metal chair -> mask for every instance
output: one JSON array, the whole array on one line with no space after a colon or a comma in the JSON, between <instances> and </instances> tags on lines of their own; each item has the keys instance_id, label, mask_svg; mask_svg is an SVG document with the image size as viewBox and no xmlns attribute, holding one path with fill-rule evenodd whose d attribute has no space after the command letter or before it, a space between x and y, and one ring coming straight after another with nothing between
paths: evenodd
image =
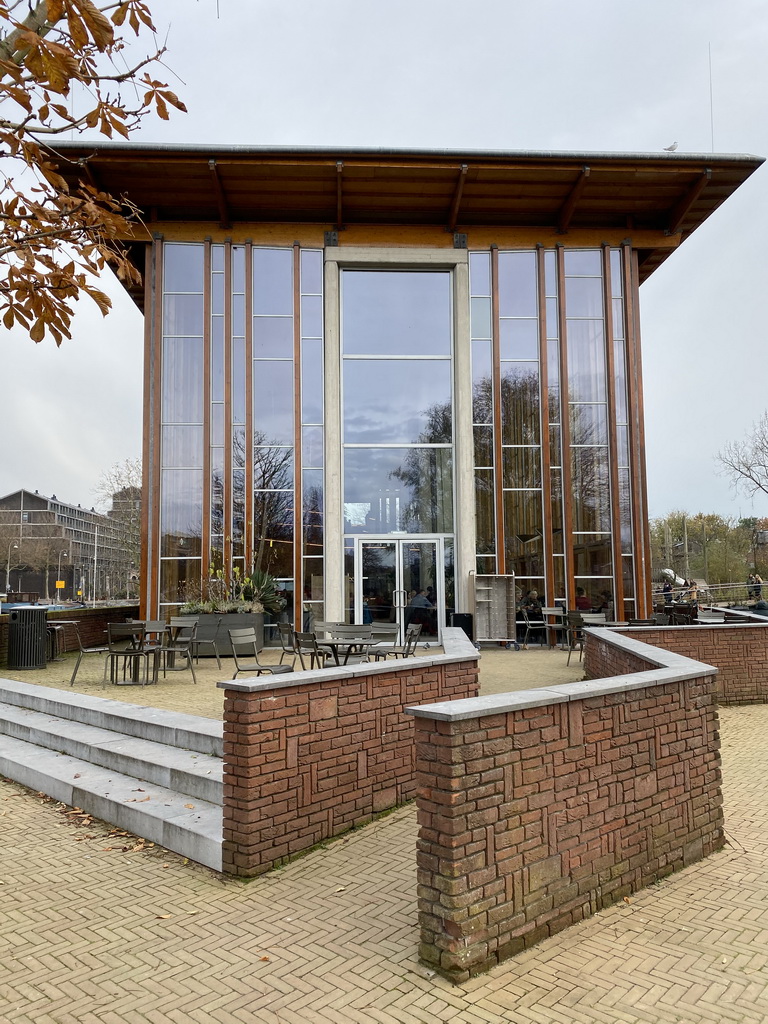
<instances>
[{"instance_id":1,"label":"metal chair","mask_svg":"<svg viewBox=\"0 0 768 1024\"><path fill-rule=\"evenodd\" d=\"M368 652L372 636L372 624L360 624L340 623L334 625L330 631L332 636L336 639L362 640L360 644L348 648L343 661L344 665L368 661ZM318 642L322 647L322 639Z\"/></svg>"},{"instance_id":2,"label":"metal chair","mask_svg":"<svg viewBox=\"0 0 768 1024\"><path fill-rule=\"evenodd\" d=\"M648 618L644 619L640 618L628 619L628 626L654 626L658 624L655 616L652 618Z\"/></svg>"},{"instance_id":3,"label":"metal chair","mask_svg":"<svg viewBox=\"0 0 768 1024\"><path fill-rule=\"evenodd\" d=\"M154 620L144 623L145 635L145 647L148 648L154 646L161 646L167 632L168 626L164 620Z\"/></svg>"},{"instance_id":4,"label":"metal chair","mask_svg":"<svg viewBox=\"0 0 768 1024\"><path fill-rule=\"evenodd\" d=\"M259 662L258 657L258 638L256 630L252 627L228 630L236 668L233 676L235 680L240 672L256 672L258 676L263 673L274 674L289 673L293 671L293 666L280 664L274 665L266 665Z\"/></svg>"},{"instance_id":5,"label":"metal chair","mask_svg":"<svg viewBox=\"0 0 768 1024\"><path fill-rule=\"evenodd\" d=\"M654 614L654 623L659 626L665 626L670 624L670 616L665 613L658 612Z\"/></svg>"},{"instance_id":6,"label":"metal chair","mask_svg":"<svg viewBox=\"0 0 768 1024\"><path fill-rule=\"evenodd\" d=\"M396 623L374 623L371 627L372 632L371 636L372 644L372 648L369 652L369 661L372 654L375 657L376 650L386 646L392 647L397 644L400 636L400 626Z\"/></svg>"},{"instance_id":7,"label":"metal chair","mask_svg":"<svg viewBox=\"0 0 768 1024\"><path fill-rule=\"evenodd\" d=\"M168 670L176 671L180 670L176 664L177 655L183 657L192 674L193 682L197 683L194 668L192 654L192 645L196 637L197 622L185 616L171 618L168 628L169 632L156 652L162 663L164 679Z\"/></svg>"},{"instance_id":8,"label":"metal chair","mask_svg":"<svg viewBox=\"0 0 768 1024\"><path fill-rule=\"evenodd\" d=\"M110 681L118 686L119 669L122 662L122 675L124 683L128 682L127 676L130 668L131 682L145 684L149 682L150 662L152 667L152 682L156 681L157 673L157 654L160 648L145 646L145 626L129 623L108 623L108 661ZM106 687L106 672L102 684Z\"/></svg>"},{"instance_id":9,"label":"metal chair","mask_svg":"<svg viewBox=\"0 0 768 1024\"><path fill-rule=\"evenodd\" d=\"M579 612L567 612L568 651L567 665L570 665L570 658L573 651L578 644L579 650L579 661L582 660L584 645L584 635L583 630L584 624L584 620L582 616Z\"/></svg>"},{"instance_id":10,"label":"metal chair","mask_svg":"<svg viewBox=\"0 0 768 1024\"><path fill-rule=\"evenodd\" d=\"M554 632L556 637L555 643L560 642L562 638L565 628L564 621L564 609L559 605L554 607L542 607L541 611L544 621L547 623L548 631ZM554 618L555 622L549 621ZM558 634L560 638L558 641Z\"/></svg>"},{"instance_id":11,"label":"metal chair","mask_svg":"<svg viewBox=\"0 0 768 1024\"><path fill-rule=\"evenodd\" d=\"M376 661L381 660L386 660L390 654L396 658L400 657L404 659L408 657L413 656L422 627L422 624L413 624L406 628L404 643L402 645L380 646L373 647L370 652Z\"/></svg>"},{"instance_id":12,"label":"metal chair","mask_svg":"<svg viewBox=\"0 0 768 1024\"><path fill-rule=\"evenodd\" d=\"M527 609L522 608L521 611L525 625L525 634L523 642L523 649L527 649L528 641L530 634L539 631L542 638L541 642L542 646L546 638L545 633L549 630L550 626L545 620L532 620ZM540 631L544 631L543 635Z\"/></svg>"},{"instance_id":13,"label":"metal chair","mask_svg":"<svg viewBox=\"0 0 768 1024\"><path fill-rule=\"evenodd\" d=\"M201 637L196 634L191 646L192 655L196 664L199 664L200 647L206 645L211 648L219 669L221 668L221 659L216 644L215 638L221 625L223 617L219 617L213 629L214 633L214 637ZM185 616L190 622L194 622L199 629L199 618L195 617ZM205 629L210 629L210 626L206 626Z\"/></svg>"},{"instance_id":14,"label":"metal chair","mask_svg":"<svg viewBox=\"0 0 768 1024\"><path fill-rule=\"evenodd\" d=\"M318 645L315 633L308 633L294 632L295 648L301 664L302 670L306 670L305 655L309 660L311 669L317 665L321 668L325 668L325 663L328 658L333 657L331 652L321 649Z\"/></svg>"},{"instance_id":15,"label":"metal chair","mask_svg":"<svg viewBox=\"0 0 768 1024\"><path fill-rule=\"evenodd\" d=\"M68 623L74 630L77 638L78 646L78 655L70 681L70 686L73 686L83 657L91 654L108 655L110 651L109 644L91 647L84 647L78 625L75 621ZM102 684L106 686L106 679L109 660L106 656L104 662L104 670Z\"/></svg>"},{"instance_id":16,"label":"metal chair","mask_svg":"<svg viewBox=\"0 0 768 1024\"><path fill-rule=\"evenodd\" d=\"M284 657L287 655L291 658L291 668L293 668L297 654L294 638L294 632L290 624L286 623L278 623L278 635L281 647L280 663L282 666Z\"/></svg>"}]
</instances>

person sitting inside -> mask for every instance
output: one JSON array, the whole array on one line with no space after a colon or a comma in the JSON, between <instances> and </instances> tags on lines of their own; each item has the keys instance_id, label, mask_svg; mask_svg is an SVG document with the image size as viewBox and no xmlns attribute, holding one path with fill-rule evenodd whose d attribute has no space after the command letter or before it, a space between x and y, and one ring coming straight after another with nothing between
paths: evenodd
<instances>
[{"instance_id":1,"label":"person sitting inside","mask_svg":"<svg viewBox=\"0 0 768 1024\"><path fill-rule=\"evenodd\" d=\"M588 612L592 610L592 603L589 597L588 598L583 587L576 587L576 595L575 606L578 611L586 611Z\"/></svg>"},{"instance_id":2,"label":"person sitting inside","mask_svg":"<svg viewBox=\"0 0 768 1024\"><path fill-rule=\"evenodd\" d=\"M612 595L609 590L600 591L600 602L597 611L605 614L607 620L612 620L614 616L614 608Z\"/></svg>"},{"instance_id":3,"label":"person sitting inside","mask_svg":"<svg viewBox=\"0 0 768 1024\"><path fill-rule=\"evenodd\" d=\"M534 589L529 591L523 601L521 606L526 612L530 618L542 619L541 611L542 603L537 591Z\"/></svg>"}]
</instances>

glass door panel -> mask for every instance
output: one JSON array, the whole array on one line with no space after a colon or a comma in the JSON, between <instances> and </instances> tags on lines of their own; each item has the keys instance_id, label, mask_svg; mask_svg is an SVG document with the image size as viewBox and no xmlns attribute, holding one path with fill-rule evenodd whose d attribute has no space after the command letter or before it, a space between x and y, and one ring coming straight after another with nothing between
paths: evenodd
<instances>
[{"instance_id":1,"label":"glass door panel","mask_svg":"<svg viewBox=\"0 0 768 1024\"><path fill-rule=\"evenodd\" d=\"M411 538L386 539L376 540L358 538L356 546L355 599L354 621L365 623L397 623L400 627L400 640L404 637L405 628L411 624L421 624L420 643L440 643L440 628L445 616L442 539L425 540L420 536Z\"/></svg>"},{"instance_id":2,"label":"glass door panel","mask_svg":"<svg viewBox=\"0 0 768 1024\"><path fill-rule=\"evenodd\" d=\"M396 621L395 606L397 586L397 542L377 542L363 542L358 551L357 594L355 621L365 623L392 623Z\"/></svg>"},{"instance_id":3,"label":"glass door panel","mask_svg":"<svg viewBox=\"0 0 768 1024\"><path fill-rule=\"evenodd\" d=\"M438 643L438 607L436 581L437 575L437 545L436 541L424 542L400 542L401 552L402 589L406 592L408 599L404 614L403 626L421 624L421 631L419 637L420 642Z\"/></svg>"}]
</instances>

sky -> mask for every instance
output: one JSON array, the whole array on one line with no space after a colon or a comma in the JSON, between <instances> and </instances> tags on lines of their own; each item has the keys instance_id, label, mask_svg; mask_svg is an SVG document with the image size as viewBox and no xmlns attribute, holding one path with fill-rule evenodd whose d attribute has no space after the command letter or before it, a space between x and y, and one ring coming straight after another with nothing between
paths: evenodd
<instances>
[{"instance_id":1,"label":"sky","mask_svg":"<svg viewBox=\"0 0 768 1024\"><path fill-rule=\"evenodd\" d=\"M160 35L167 44L167 81L186 103L189 114L172 113L170 123L149 118L134 138L143 142L361 147L658 152L677 141L679 152L768 154L768 4L763 0L581 0L472 0L193 0L149 0ZM681 509L735 516L768 516L768 495L749 500L718 472L715 454L728 441L743 437L768 406L765 299L768 264L768 164L757 171L640 289L650 516ZM81 301L73 338L59 348L11 333L3 342L4 435L0 495L25 487L77 504L92 506L100 474L119 461L140 455L143 322L115 281L105 283L115 307L105 320L88 299Z\"/></svg>"}]
</instances>

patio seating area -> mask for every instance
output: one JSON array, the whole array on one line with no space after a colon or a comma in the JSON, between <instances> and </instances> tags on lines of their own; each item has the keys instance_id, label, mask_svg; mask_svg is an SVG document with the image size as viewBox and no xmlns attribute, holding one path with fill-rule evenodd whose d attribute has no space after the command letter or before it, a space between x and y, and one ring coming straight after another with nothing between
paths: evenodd
<instances>
[{"instance_id":1,"label":"patio seating area","mask_svg":"<svg viewBox=\"0 0 768 1024\"><path fill-rule=\"evenodd\" d=\"M112 697L142 706L155 707L218 719L222 716L223 691L216 686L218 682L235 678L236 666L233 657L222 656L220 669L215 658L202 656L195 665L196 687L189 672L169 671L164 679L161 671L157 685L139 685L103 688L104 662L103 655L82 658L72 687L74 691L92 695ZM584 677L583 666L574 658L569 667L566 663L567 651L532 645L528 651L516 651L500 645L486 645L481 652L480 662L481 693L496 693L575 681ZM74 667L80 656L78 651L63 656L61 661L49 663L46 668L32 671L0 668L0 676L34 684L69 690ZM280 646L264 648L258 655L259 664L268 667L287 666L285 651ZM430 647L429 654L440 653L440 648ZM240 679L246 678L249 672L243 671ZM301 667L297 660L294 670L299 671Z\"/></svg>"}]
</instances>

